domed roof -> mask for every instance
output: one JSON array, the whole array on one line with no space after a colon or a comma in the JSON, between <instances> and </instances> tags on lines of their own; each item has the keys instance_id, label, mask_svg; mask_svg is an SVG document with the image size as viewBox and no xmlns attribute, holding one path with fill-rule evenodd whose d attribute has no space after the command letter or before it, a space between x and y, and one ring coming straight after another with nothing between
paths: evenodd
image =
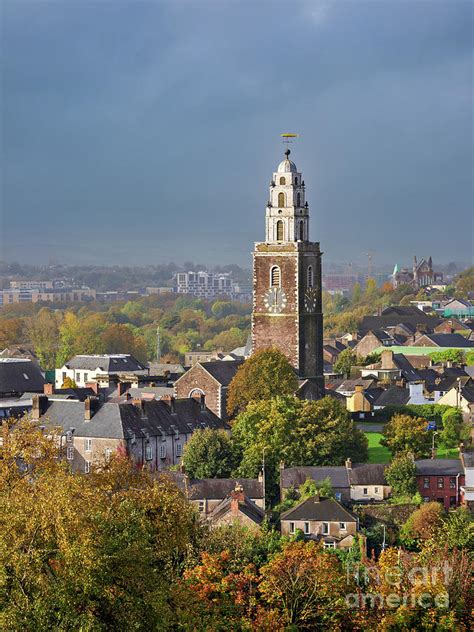
<instances>
[{"instance_id":1,"label":"domed roof","mask_svg":"<svg viewBox=\"0 0 474 632\"><path fill-rule=\"evenodd\" d=\"M285 151L286 159L281 162L278 167L277 172L280 173L296 173L297 169L295 163L290 160L289 158L290 150Z\"/></svg>"}]
</instances>

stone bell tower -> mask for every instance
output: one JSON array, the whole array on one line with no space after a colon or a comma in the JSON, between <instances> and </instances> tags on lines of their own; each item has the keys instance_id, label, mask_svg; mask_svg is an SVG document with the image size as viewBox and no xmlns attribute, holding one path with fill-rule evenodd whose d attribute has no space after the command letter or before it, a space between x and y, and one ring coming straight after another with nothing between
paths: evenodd
<instances>
[{"instance_id":1,"label":"stone bell tower","mask_svg":"<svg viewBox=\"0 0 474 632\"><path fill-rule=\"evenodd\" d=\"M256 243L253 255L253 288L252 347L253 351L263 348L276 347L286 355L301 379L310 379L316 386L321 397L324 393L323 360L323 328L321 282L321 253L318 242L309 242L309 208L305 196L305 183L293 162L289 159L290 151L286 150L284 159L273 174L266 211L265 241Z\"/></svg>"}]
</instances>

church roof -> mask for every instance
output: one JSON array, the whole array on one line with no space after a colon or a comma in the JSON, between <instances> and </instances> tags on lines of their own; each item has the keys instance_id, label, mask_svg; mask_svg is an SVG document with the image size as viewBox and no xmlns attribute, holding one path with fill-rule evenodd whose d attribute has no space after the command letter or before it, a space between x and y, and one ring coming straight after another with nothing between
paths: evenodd
<instances>
[{"instance_id":1,"label":"church roof","mask_svg":"<svg viewBox=\"0 0 474 632\"><path fill-rule=\"evenodd\" d=\"M281 162L278 167L277 172L280 173L296 173L297 169L295 163L289 159L290 150L285 151L286 159Z\"/></svg>"}]
</instances>

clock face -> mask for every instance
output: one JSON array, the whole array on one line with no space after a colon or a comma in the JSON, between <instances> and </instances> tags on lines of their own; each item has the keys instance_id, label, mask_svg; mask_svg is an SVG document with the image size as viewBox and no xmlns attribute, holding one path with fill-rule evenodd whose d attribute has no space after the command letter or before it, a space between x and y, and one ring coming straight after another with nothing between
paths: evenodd
<instances>
[{"instance_id":1,"label":"clock face","mask_svg":"<svg viewBox=\"0 0 474 632\"><path fill-rule=\"evenodd\" d=\"M308 312L312 313L316 311L317 303L317 292L316 288L309 288L305 293L304 298L304 302L305 308Z\"/></svg>"},{"instance_id":2,"label":"clock face","mask_svg":"<svg viewBox=\"0 0 474 632\"><path fill-rule=\"evenodd\" d=\"M270 313L279 313L286 307L287 303L287 299L284 291L280 288L273 287L273 288L268 289L264 296L264 302L265 306Z\"/></svg>"}]
</instances>

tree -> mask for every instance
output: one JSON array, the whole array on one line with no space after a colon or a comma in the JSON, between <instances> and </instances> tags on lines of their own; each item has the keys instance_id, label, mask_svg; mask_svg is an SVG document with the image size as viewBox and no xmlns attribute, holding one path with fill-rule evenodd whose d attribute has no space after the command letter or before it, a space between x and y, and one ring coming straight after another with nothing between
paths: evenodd
<instances>
[{"instance_id":1,"label":"tree","mask_svg":"<svg viewBox=\"0 0 474 632\"><path fill-rule=\"evenodd\" d=\"M9 537L0 539L0 628L11 630L55 630L156 629L158 621L163 629L171 629L174 615L167 602L181 562L197 529L194 513L180 491L167 480L153 477L144 470L137 470L126 457L114 456L108 464L88 475L71 474L66 460L58 458L60 436L52 430L46 435L40 427L30 422L16 422L12 427L4 420L0 448L0 527Z\"/></svg>"},{"instance_id":2,"label":"tree","mask_svg":"<svg viewBox=\"0 0 474 632\"><path fill-rule=\"evenodd\" d=\"M334 465L343 464L348 456L355 462L367 461L367 440L364 434L356 427L344 406L332 398L326 397L318 401L301 400L293 396L287 396L250 404L244 412L239 414L233 425L233 437L242 450L242 460L237 472L242 476L256 477L261 468L264 448L265 457L267 488L271 494L276 495L280 462L284 462L286 466L309 465Z\"/></svg>"},{"instance_id":3,"label":"tree","mask_svg":"<svg viewBox=\"0 0 474 632\"><path fill-rule=\"evenodd\" d=\"M236 464L237 458L237 451L230 438L224 430L214 430L209 428L202 430L196 430L192 435L185 447L182 461L186 472L190 477L199 479L206 478L226 478L230 476L232 471Z\"/></svg>"},{"instance_id":4,"label":"tree","mask_svg":"<svg viewBox=\"0 0 474 632\"><path fill-rule=\"evenodd\" d=\"M366 282L365 295L368 298L372 297L376 294L377 290L377 284L376 280L372 278L368 278Z\"/></svg>"},{"instance_id":5,"label":"tree","mask_svg":"<svg viewBox=\"0 0 474 632\"><path fill-rule=\"evenodd\" d=\"M299 495L301 500L304 500L318 494L325 498L329 498L334 496L331 480L328 476L326 478L320 481L315 481L309 478L303 483L299 486Z\"/></svg>"},{"instance_id":6,"label":"tree","mask_svg":"<svg viewBox=\"0 0 474 632\"><path fill-rule=\"evenodd\" d=\"M352 294L352 304L356 304L360 301L361 297L361 287L360 283L356 282L353 287Z\"/></svg>"},{"instance_id":7,"label":"tree","mask_svg":"<svg viewBox=\"0 0 474 632\"><path fill-rule=\"evenodd\" d=\"M344 597L347 589L345 575L342 571L341 564L337 556L326 553L320 543L310 542L291 542L286 545L281 553L276 554L270 562L261 569L261 580L259 588L263 601L282 615L287 625L295 629L305 629L318 630L339 629L347 613Z\"/></svg>"},{"instance_id":8,"label":"tree","mask_svg":"<svg viewBox=\"0 0 474 632\"><path fill-rule=\"evenodd\" d=\"M435 539L438 547L441 547L446 544L451 549L457 548L462 549L466 549L470 551L474 551L474 519L472 513L465 507L458 507L455 511L451 511L443 520L441 527Z\"/></svg>"},{"instance_id":9,"label":"tree","mask_svg":"<svg viewBox=\"0 0 474 632\"><path fill-rule=\"evenodd\" d=\"M429 502L421 505L420 508L414 511L402 527L400 534L401 540L407 544L421 540L427 540L433 537L442 525L442 519L445 513L442 504L437 502Z\"/></svg>"},{"instance_id":10,"label":"tree","mask_svg":"<svg viewBox=\"0 0 474 632\"><path fill-rule=\"evenodd\" d=\"M416 469L414 461L411 455L405 453L401 453L393 459L385 470L385 477L388 483L391 487L394 495L401 496L413 496L416 492Z\"/></svg>"},{"instance_id":11,"label":"tree","mask_svg":"<svg viewBox=\"0 0 474 632\"><path fill-rule=\"evenodd\" d=\"M106 353L129 353L139 361L145 363L147 360L147 353L144 339L140 336L134 335L129 326L121 324L112 324L103 332L101 337Z\"/></svg>"},{"instance_id":12,"label":"tree","mask_svg":"<svg viewBox=\"0 0 474 632\"><path fill-rule=\"evenodd\" d=\"M447 349L447 350L435 352L429 354L432 361L435 364L443 362L453 362L462 363L466 360L464 351L460 349Z\"/></svg>"},{"instance_id":13,"label":"tree","mask_svg":"<svg viewBox=\"0 0 474 632\"><path fill-rule=\"evenodd\" d=\"M415 459L429 456L431 452L432 438L431 432L427 431L427 420L420 417L414 417L404 414L395 414L386 425L384 429L384 437L380 443L390 449L393 455L397 455L401 453L412 453Z\"/></svg>"},{"instance_id":14,"label":"tree","mask_svg":"<svg viewBox=\"0 0 474 632\"><path fill-rule=\"evenodd\" d=\"M276 349L263 349L254 353L238 370L228 388L227 410L230 417L245 410L249 403L272 399L277 396L291 395L295 393L298 387L298 381L294 370L284 354Z\"/></svg>"},{"instance_id":15,"label":"tree","mask_svg":"<svg viewBox=\"0 0 474 632\"><path fill-rule=\"evenodd\" d=\"M24 332L24 321L20 318L9 318L0 321L0 351L12 345L21 344L24 340L25 333Z\"/></svg>"},{"instance_id":16,"label":"tree","mask_svg":"<svg viewBox=\"0 0 474 632\"><path fill-rule=\"evenodd\" d=\"M62 386L61 388L66 389L68 389L77 388L77 384L74 379L68 376L66 376L63 381Z\"/></svg>"},{"instance_id":17,"label":"tree","mask_svg":"<svg viewBox=\"0 0 474 632\"><path fill-rule=\"evenodd\" d=\"M469 437L469 429L464 422L461 411L455 408L450 408L442 415L443 428L440 435L444 446L448 448L456 448L461 442Z\"/></svg>"},{"instance_id":18,"label":"tree","mask_svg":"<svg viewBox=\"0 0 474 632\"><path fill-rule=\"evenodd\" d=\"M56 357L59 346L59 318L56 313L46 308L42 308L34 318L29 319L27 326L27 334L33 346L42 368L46 370L51 370L55 368L56 364Z\"/></svg>"},{"instance_id":19,"label":"tree","mask_svg":"<svg viewBox=\"0 0 474 632\"><path fill-rule=\"evenodd\" d=\"M346 378L349 378L351 373L351 368L357 364L358 359L355 353L350 349L344 349L339 355L335 363L333 368L334 372L338 373L342 373Z\"/></svg>"}]
</instances>

